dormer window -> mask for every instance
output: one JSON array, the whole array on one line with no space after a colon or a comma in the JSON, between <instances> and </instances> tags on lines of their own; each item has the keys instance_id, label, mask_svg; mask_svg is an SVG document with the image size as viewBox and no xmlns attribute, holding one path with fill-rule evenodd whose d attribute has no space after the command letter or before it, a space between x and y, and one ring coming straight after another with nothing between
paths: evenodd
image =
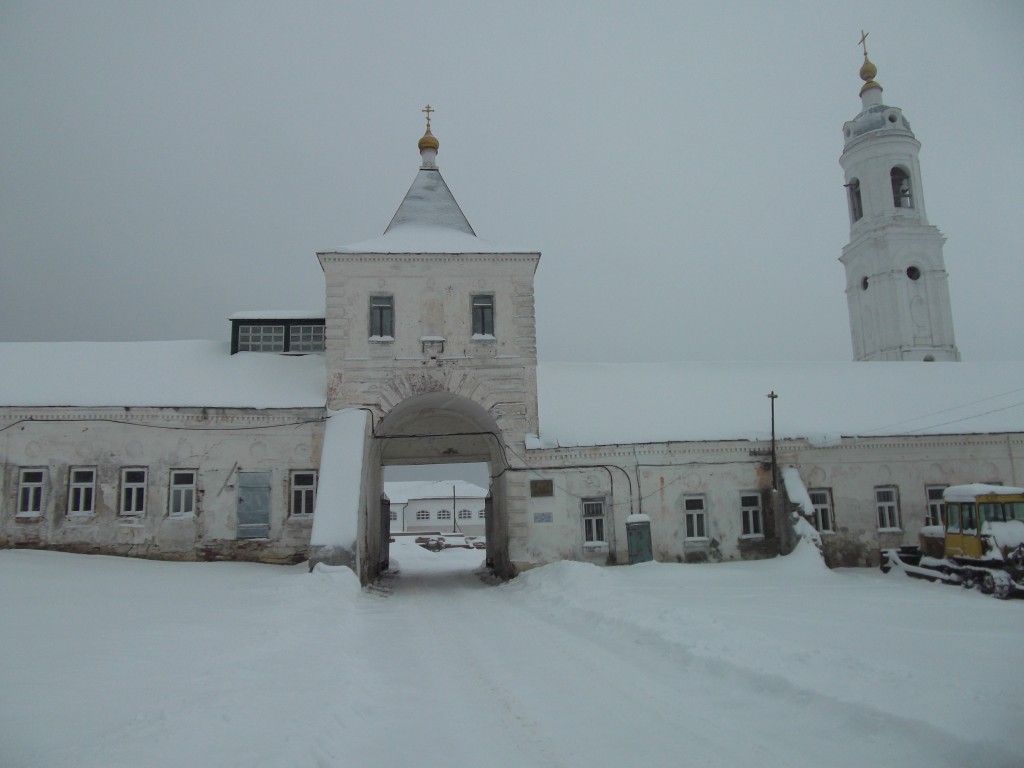
<instances>
[{"instance_id":1,"label":"dormer window","mask_svg":"<svg viewBox=\"0 0 1024 768\"><path fill-rule=\"evenodd\" d=\"M860 220L863 216L863 210L859 179L854 178L846 185L848 194L850 213L852 223Z\"/></svg>"},{"instance_id":2,"label":"dormer window","mask_svg":"<svg viewBox=\"0 0 1024 768\"><path fill-rule=\"evenodd\" d=\"M494 338L494 294L478 294L472 296L472 328L474 337Z\"/></svg>"},{"instance_id":3,"label":"dormer window","mask_svg":"<svg viewBox=\"0 0 1024 768\"><path fill-rule=\"evenodd\" d=\"M909 174L903 168L897 167L893 167L890 173L894 207L907 209L914 208Z\"/></svg>"},{"instance_id":4,"label":"dormer window","mask_svg":"<svg viewBox=\"0 0 1024 768\"><path fill-rule=\"evenodd\" d=\"M310 317L305 313L272 313L242 312L231 317L232 327L231 353L244 352L263 352L283 354L300 354L324 352L325 322L324 317Z\"/></svg>"},{"instance_id":5,"label":"dormer window","mask_svg":"<svg viewBox=\"0 0 1024 768\"><path fill-rule=\"evenodd\" d=\"M281 325L247 325L239 326L238 339L238 351L244 352L248 351L259 352L284 352L285 327Z\"/></svg>"}]
</instances>

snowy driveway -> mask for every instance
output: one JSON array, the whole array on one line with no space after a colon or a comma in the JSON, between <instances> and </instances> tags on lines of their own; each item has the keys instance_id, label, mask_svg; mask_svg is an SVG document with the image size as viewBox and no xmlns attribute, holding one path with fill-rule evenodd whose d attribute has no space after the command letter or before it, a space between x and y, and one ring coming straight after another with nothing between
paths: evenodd
<instances>
[{"instance_id":1,"label":"snowy driveway","mask_svg":"<svg viewBox=\"0 0 1024 768\"><path fill-rule=\"evenodd\" d=\"M650 565L609 569L568 562L530 572L506 586L488 586L471 572L481 553L456 549L434 554L412 546L392 550L400 572L384 590L358 590L351 573L239 564L171 564L31 552L0 552L0 648L0 764L7 766L429 766L735 766L1018 766L1024 763L1024 740L1019 733L1020 639L1024 630L1024 601L999 602L976 593L865 571L830 572L808 557L708 566Z\"/></svg>"}]
</instances>

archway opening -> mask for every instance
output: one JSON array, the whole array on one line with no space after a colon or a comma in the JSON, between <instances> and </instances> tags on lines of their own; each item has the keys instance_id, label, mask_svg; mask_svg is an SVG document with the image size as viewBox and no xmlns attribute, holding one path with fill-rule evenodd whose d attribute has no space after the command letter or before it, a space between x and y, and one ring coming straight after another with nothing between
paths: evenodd
<instances>
[{"instance_id":1,"label":"archway opening","mask_svg":"<svg viewBox=\"0 0 1024 768\"><path fill-rule=\"evenodd\" d=\"M376 503L369 506L365 540L366 554L380 571L388 569L392 529L400 527L402 533L438 534L444 544L470 545L479 555L477 564L484 563L503 579L513 575L508 550L508 528L504 478L505 450L501 433L492 416L474 400L446 392L432 392L409 397L387 412L374 431ZM412 476L435 486L421 490L426 498L403 501L398 493L387 494L386 483L402 482Z\"/></svg>"},{"instance_id":2,"label":"archway opening","mask_svg":"<svg viewBox=\"0 0 1024 768\"><path fill-rule=\"evenodd\" d=\"M383 470L384 501L381 513L387 516L389 524L388 557L389 570L418 575L432 569L474 571L485 565L487 534L486 518L490 505L490 472L488 462L470 463L419 464L415 465L384 465Z\"/></svg>"}]
</instances>

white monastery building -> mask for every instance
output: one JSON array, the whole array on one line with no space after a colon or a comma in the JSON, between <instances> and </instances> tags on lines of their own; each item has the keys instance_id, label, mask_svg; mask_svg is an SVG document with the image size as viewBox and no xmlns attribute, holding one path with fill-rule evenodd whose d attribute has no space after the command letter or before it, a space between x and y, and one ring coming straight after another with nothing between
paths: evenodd
<instances>
[{"instance_id":1,"label":"white monastery building","mask_svg":"<svg viewBox=\"0 0 1024 768\"><path fill-rule=\"evenodd\" d=\"M1018 397L1024 363L961 364L955 341L941 234L926 218L918 142L901 110L886 105L865 51L861 111L845 125L841 161L851 220L850 242L842 251L855 360L847 363L740 363L564 364L537 361L533 283L541 252L503 247L478 238L440 174L429 106L416 177L380 238L317 254L325 278L325 311L243 312L232 316L230 342L0 343L0 545L171 559L245 559L272 562L324 561L351 565L366 584L385 568L393 514L409 500L384 494L383 468L392 465L485 463L491 480L468 510L487 541L486 561L501 577L562 558L618 565L645 559L697 562L774 556L792 547L794 509L820 532L827 560L834 565L876 565L879 550L914 541L919 528L938 517L944 486L969 482L1024 483L1024 418Z\"/></svg>"},{"instance_id":2,"label":"white monastery building","mask_svg":"<svg viewBox=\"0 0 1024 768\"><path fill-rule=\"evenodd\" d=\"M432 532L458 534L470 537L481 537L485 535L486 503L487 489L465 481L454 480L450 481L397 481L385 482L385 494L389 503L389 529L391 534Z\"/></svg>"}]
</instances>

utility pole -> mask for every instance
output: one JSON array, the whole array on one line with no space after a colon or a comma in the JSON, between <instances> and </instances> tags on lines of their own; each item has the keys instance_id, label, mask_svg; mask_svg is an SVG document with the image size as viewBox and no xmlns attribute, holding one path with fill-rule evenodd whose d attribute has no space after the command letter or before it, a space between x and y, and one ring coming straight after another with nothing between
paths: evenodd
<instances>
[{"instance_id":1,"label":"utility pole","mask_svg":"<svg viewBox=\"0 0 1024 768\"><path fill-rule=\"evenodd\" d=\"M776 447L775 420L775 401L779 396L773 391L767 395L771 402L771 453L772 475L772 490L777 492L778 488L777 458Z\"/></svg>"}]
</instances>

